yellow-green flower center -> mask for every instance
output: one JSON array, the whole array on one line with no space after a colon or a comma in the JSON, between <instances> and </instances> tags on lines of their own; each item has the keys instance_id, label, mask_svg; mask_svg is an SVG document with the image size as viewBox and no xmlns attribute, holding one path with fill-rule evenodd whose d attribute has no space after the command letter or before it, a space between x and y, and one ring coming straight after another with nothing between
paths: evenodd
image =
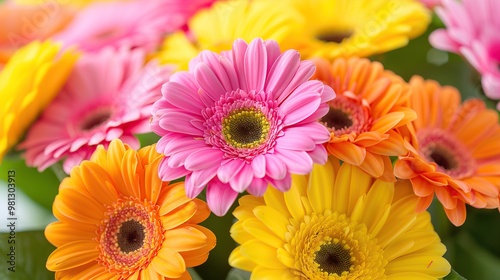
<instances>
[{"instance_id":1,"label":"yellow-green flower center","mask_svg":"<svg viewBox=\"0 0 500 280\"><path fill-rule=\"evenodd\" d=\"M267 139L270 128L270 124L267 118L260 110L253 108L246 108L244 109L238 109L233 111L222 120L222 133L227 143L235 148L255 148L262 144Z\"/></svg>"},{"instance_id":2,"label":"yellow-green flower center","mask_svg":"<svg viewBox=\"0 0 500 280\"><path fill-rule=\"evenodd\" d=\"M97 241L99 245L100 255L97 261L110 272L119 274L125 277L134 273L147 267L153 258L155 257L163 242L164 230L158 212L158 206L145 201L139 201L135 198L124 198L119 200L114 205L109 206L104 218L98 230Z\"/></svg>"},{"instance_id":3,"label":"yellow-green flower center","mask_svg":"<svg viewBox=\"0 0 500 280\"><path fill-rule=\"evenodd\" d=\"M304 216L303 221L291 221L294 227L290 227L286 237L288 243L284 246L295 258L293 273L303 278L313 280L318 279L384 279L384 268L387 262L383 256L383 252L376 240L368 233L365 225L352 221L344 214L340 214L326 210L325 213L314 213Z\"/></svg>"}]
</instances>

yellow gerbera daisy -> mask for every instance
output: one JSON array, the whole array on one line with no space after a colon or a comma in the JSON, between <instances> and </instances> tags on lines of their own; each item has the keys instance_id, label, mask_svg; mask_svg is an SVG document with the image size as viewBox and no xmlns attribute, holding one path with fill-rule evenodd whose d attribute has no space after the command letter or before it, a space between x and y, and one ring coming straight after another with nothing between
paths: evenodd
<instances>
[{"instance_id":1,"label":"yellow gerbera daisy","mask_svg":"<svg viewBox=\"0 0 500 280\"><path fill-rule=\"evenodd\" d=\"M325 166L316 165L309 176L294 175L291 189L283 194L270 187L263 197L245 196L238 200L240 204L233 213L238 220L231 228L231 237L241 245L231 253L229 261L232 266L252 272L251 279L436 279L446 276L450 271L450 264L442 257L446 250L432 226L428 212L416 213L415 209L418 199L412 192L410 184L406 181L398 182L396 187L391 183L374 179L356 167L345 163L340 168L338 160L331 158Z\"/></svg>"},{"instance_id":2,"label":"yellow gerbera daisy","mask_svg":"<svg viewBox=\"0 0 500 280\"><path fill-rule=\"evenodd\" d=\"M209 251L215 246L215 236L211 231L196 224L205 220L211 214L206 203L198 199L190 199L185 195L184 182L171 184L161 181L157 172L162 156L155 151L155 146L148 146L137 151L124 144L119 140L113 140L107 151L100 145L91 158L72 170L71 175L63 180L53 206L53 212L58 221L47 226L45 233L47 239L58 248L48 257L46 268L56 272L56 279L168 279L172 278L191 279L185 268L199 265L207 259Z\"/></svg>"},{"instance_id":3,"label":"yellow gerbera daisy","mask_svg":"<svg viewBox=\"0 0 500 280\"><path fill-rule=\"evenodd\" d=\"M0 162L8 150L19 141L25 131L38 115L51 101L57 94L67 79L78 56L71 52L66 52L60 55L60 46L47 41L45 42L33 42L18 50L0 72L0 116L2 116L0 123Z\"/></svg>"},{"instance_id":4,"label":"yellow gerbera daisy","mask_svg":"<svg viewBox=\"0 0 500 280\"><path fill-rule=\"evenodd\" d=\"M403 138L395 129L407 125L418 116L409 108L410 86L400 77L390 71L384 70L383 65L378 62L372 62L365 58L358 58L352 57L347 59L337 58L331 63L323 59L314 58L317 69L315 77L333 88L337 95L335 99L329 102L329 112L320 120L330 131L330 139L326 146L328 153L348 163L358 166L373 177L389 181L395 181L390 156L401 156L407 153Z\"/></svg>"},{"instance_id":5,"label":"yellow gerbera daisy","mask_svg":"<svg viewBox=\"0 0 500 280\"><path fill-rule=\"evenodd\" d=\"M419 1L405 0L317 0L310 1L296 0L287 0L293 2L298 11L302 13L307 24L303 25L299 36L290 37L291 41L290 46L298 50L307 58L313 56L319 56L331 59L341 56L360 56L364 57L398 48L406 45L410 39L422 34L426 29L430 21L430 13Z\"/></svg>"},{"instance_id":6,"label":"yellow gerbera daisy","mask_svg":"<svg viewBox=\"0 0 500 280\"><path fill-rule=\"evenodd\" d=\"M230 50L234 41L239 38L249 42L253 39L259 37L265 40L272 39L280 43L302 25L300 14L287 4L277 6L276 1L260 0L232 0L230 1L219 1L215 3L208 9L202 10L192 17L188 24L190 33L178 32L166 38L160 51L157 56L161 62L178 65L179 69L186 69L190 60L203 50L210 50L216 52Z\"/></svg>"}]
</instances>

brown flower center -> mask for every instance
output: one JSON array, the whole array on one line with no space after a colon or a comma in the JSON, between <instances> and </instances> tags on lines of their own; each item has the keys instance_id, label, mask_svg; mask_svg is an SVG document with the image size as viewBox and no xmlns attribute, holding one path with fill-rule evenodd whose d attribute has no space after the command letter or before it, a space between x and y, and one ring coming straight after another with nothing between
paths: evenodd
<instances>
[{"instance_id":1,"label":"brown flower center","mask_svg":"<svg viewBox=\"0 0 500 280\"><path fill-rule=\"evenodd\" d=\"M353 32L351 31L340 31L334 32L331 31L327 32L323 32L319 34L316 38L324 42L328 42L341 43L343 40L348 38L352 36Z\"/></svg>"},{"instance_id":2,"label":"brown flower center","mask_svg":"<svg viewBox=\"0 0 500 280\"><path fill-rule=\"evenodd\" d=\"M85 131L89 131L93 129L98 127L106 122L111 118L112 114L110 110L106 109L102 109L94 112L86 117L81 123L80 128Z\"/></svg>"},{"instance_id":3,"label":"brown flower center","mask_svg":"<svg viewBox=\"0 0 500 280\"><path fill-rule=\"evenodd\" d=\"M420 131L417 133L417 137L419 144L419 152L424 159L430 162L434 162L437 166L437 170L458 179L472 175L475 171L476 167L476 163L469 150L450 133L437 128L433 129Z\"/></svg>"},{"instance_id":4,"label":"brown flower center","mask_svg":"<svg viewBox=\"0 0 500 280\"><path fill-rule=\"evenodd\" d=\"M351 254L349 250L344 249L341 244L329 243L320 246L320 251L316 252L316 256L315 260L319 265L319 269L329 274L333 274L342 275L342 272L349 272L352 266L351 258Z\"/></svg>"},{"instance_id":5,"label":"brown flower center","mask_svg":"<svg viewBox=\"0 0 500 280\"><path fill-rule=\"evenodd\" d=\"M104 218L98 230L97 241L99 245L100 255L98 259L99 264L105 267L109 271L126 277L134 273L147 267L151 261L157 254L163 242L164 235L164 231L158 211L158 206L145 201L139 201L135 198L120 198L114 205L109 206Z\"/></svg>"},{"instance_id":6,"label":"brown flower center","mask_svg":"<svg viewBox=\"0 0 500 280\"><path fill-rule=\"evenodd\" d=\"M352 133L359 134L363 132L369 131L372 125L372 119L369 112L370 110L368 106L363 104L362 100L355 100L351 98L340 95L338 95L335 99L329 102L330 111L320 120L336 137L344 134L348 134Z\"/></svg>"}]
</instances>

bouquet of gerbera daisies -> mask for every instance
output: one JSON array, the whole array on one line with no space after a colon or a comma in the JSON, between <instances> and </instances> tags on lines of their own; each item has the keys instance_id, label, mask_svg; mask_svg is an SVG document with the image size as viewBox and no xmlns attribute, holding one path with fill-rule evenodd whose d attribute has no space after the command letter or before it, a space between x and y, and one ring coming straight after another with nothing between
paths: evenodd
<instances>
[{"instance_id":1,"label":"bouquet of gerbera daisies","mask_svg":"<svg viewBox=\"0 0 500 280\"><path fill-rule=\"evenodd\" d=\"M499 121L500 75L500 0L447 0L427 1L405 0L112 0L106 1L14 0L0 2L0 133L1 212L0 245L3 258L0 264L0 279L319 279L464 279L495 279L500 277L500 125Z\"/></svg>"}]
</instances>

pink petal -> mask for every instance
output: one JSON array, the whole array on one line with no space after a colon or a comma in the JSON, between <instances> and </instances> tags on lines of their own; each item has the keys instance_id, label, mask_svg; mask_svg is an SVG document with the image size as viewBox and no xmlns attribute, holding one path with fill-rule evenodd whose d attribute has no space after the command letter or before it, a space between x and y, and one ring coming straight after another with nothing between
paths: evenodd
<instances>
[{"instance_id":1,"label":"pink petal","mask_svg":"<svg viewBox=\"0 0 500 280\"><path fill-rule=\"evenodd\" d=\"M212 166L219 166L222 160L223 154L219 149L215 149L211 147L206 147L208 148L198 149L192 153L186 158L185 163L185 168L189 170L199 170L211 167Z\"/></svg>"},{"instance_id":2,"label":"pink petal","mask_svg":"<svg viewBox=\"0 0 500 280\"><path fill-rule=\"evenodd\" d=\"M253 171L256 178L262 178L265 176L266 172L266 160L264 155L258 155L253 159L251 164L252 166Z\"/></svg>"},{"instance_id":3,"label":"pink petal","mask_svg":"<svg viewBox=\"0 0 500 280\"><path fill-rule=\"evenodd\" d=\"M283 148L289 150L306 151L310 151L314 149L316 145L313 139L306 133L293 130L287 130L286 127L283 131L285 136L279 137L276 141L276 148Z\"/></svg>"},{"instance_id":4,"label":"pink petal","mask_svg":"<svg viewBox=\"0 0 500 280\"><path fill-rule=\"evenodd\" d=\"M279 112L284 116L283 122L285 126L293 125L305 119L310 116L316 111L320 104L320 95L316 92L305 92L302 94L294 98L285 100L279 108Z\"/></svg>"},{"instance_id":5,"label":"pink petal","mask_svg":"<svg viewBox=\"0 0 500 280\"><path fill-rule=\"evenodd\" d=\"M196 69L195 67L194 75L203 92L214 101L219 100L221 96L226 92L220 81L219 81L214 73L210 67L206 63L202 62L202 63L197 64Z\"/></svg>"},{"instance_id":6,"label":"pink petal","mask_svg":"<svg viewBox=\"0 0 500 280\"><path fill-rule=\"evenodd\" d=\"M309 174L312 170L313 162L309 155L304 151L296 151L281 149L276 149L276 154L281 157L287 166L289 172L291 173L304 175Z\"/></svg>"},{"instance_id":7,"label":"pink petal","mask_svg":"<svg viewBox=\"0 0 500 280\"><path fill-rule=\"evenodd\" d=\"M328 154L323 144L317 144L315 149L313 151L309 151L307 152L309 156L310 156L314 163L322 165L326 164L326 163L328 159Z\"/></svg>"},{"instance_id":8,"label":"pink petal","mask_svg":"<svg viewBox=\"0 0 500 280\"><path fill-rule=\"evenodd\" d=\"M287 173L285 177L284 178L280 180L276 180L271 178L267 178L266 176L266 179L269 183L270 184L277 189L283 192L288 191L291 187L291 183L292 181L290 173Z\"/></svg>"},{"instance_id":9,"label":"pink petal","mask_svg":"<svg viewBox=\"0 0 500 280\"><path fill-rule=\"evenodd\" d=\"M257 38L252 40L247 49L244 60L245 76L248 89L254 90L258 92L262 91L264 88L267 72L267 56L266 49L261 38Z\"/></svg>"},{"instance_id":10,"label":"pink petal","mask_svg":"<svg viewBox=\"0 0 500 280\"><path fill-rule=\"evenodd\" d=\"M197 136L203 136L203 131L201 131L191 125L190 120L193 119L193 116L182 112L170 111L162 115L159 121L159 126L168 131Z\"/></svg>"},{"instance_id":11,"label":"pink petal","mask_svg":"<svg viewBox=\"0 0 500 280\"><path fill-rule=\"evenodd\" d=\"M200 101L196 91L194 92L188 88L181 84L173 82L166 82L162 87L162 91L164 94L164 100L175 106L180 109L182 109L194 114L201 114L201 112L204 108Z\"/></svg>"},{"instance_id":12,"label":"pink petal","mask_svg":"<svg viewBox=\"0 0 500 280\"><path fill-rule=\"evenodd\" d=\"M244 59L246 51L248 47L247 43L243 40L242 39L238 39L234 41L231 54L233 55L231 57L236 73L244 73ZM238 75L239 88L247 92L249 91L249 89L246 84L246 79L245 81L244 75Z\"/></svg>"},{"instance_id":13,"label":"pink petal","mask_svg":"<svg viewBox=\"0 0 500 280\"><path fill-rule=\"evenodd\" d=\"M161 161L160 165L159 166L159 177L160 177L162 181L171 181L185 176L191 172L187 170L183 167L176 168L172 168L168 166L168 158L164 157Z\"/></svg>"},{"instance_id":14,"label":"pink petal","mask_svg":"<svg viewBox=\"0 0 500 280\"><path fill-rule=\"evenodd\" d=\"M265 179L261 179L255 178L247 189L247 192L254 196L259 196L257 197L263 196L268 187L268 183Z\"/></svg>"},{"instance_id":15,"label":"pink petal","mask_svg":"<svg viewBox=\"0 0 500 280\"><path fill-rule=\"evenodd\" d=\"M253 172L251 164L245 163L243 167L229 182L230 185L233 190L240 193L246 190L252 181L253 177Z\"/></svg>"},{"instance_id":16,"label":"pink petal","mask_svg":"<svg viewBox=\"0 0 500 280\"><path fill-rule=\"evenodd\" d=\"M314 140L316 144L321 144L329 141L330 137L330 133L326 127L318 122L309 122L311 123L302 124L299 126L286 127L284 130L285 134L288 133L294 133L290 135L297 135L297 133L301 133L302 135L306 135Z\"/></svg>"},{"instance_id":17,"label":"pink petal","mask_svg":"<svg viewBox=\"0 0 500 280\"><path fill-rule=\"evenodd\" d=\"M236 174L240 172L240 171L246 163L242 160L238 159L230 159L220 164L222 165L218 168L217 175L219 180L224 183L229 183L229 182Z\"/></svg>"},{"instance_id":18,"label":"pink petal","mask_svg":"<svg viewBox=\"0 0 500 280\"><path fill-rule=\"evenodd\" d=\"M266 163L266 175L272 179L281 180L287 175L287 170L286 165L281 159L281 158L274 154L267 154L265 155Z\"/></svg>"},{"instance_id":19,"label":"pink petal","mask_svg":"<svg viewBox=\"0 0 500 280\"><path fill-rule=\"evenodd\" d=\"M284 90L294 77L300 64L300 55L297 51L289 50L282 53L276 60L272 66L270 70L268 75L267 80L265 91L274 95L268 98L277 99L283 95L283 98L286 98L287 94L283 94Z\"/></svg>"},{"instance_id":20,"label":"pink petal","mask_svg":"<svg viewBox=\"0 0 500 280\"><path fill-rule=\"evenodd\" d=\"M215 215L220 216L224 216L227 212L238 196L238 192L235 192L228 184L224 184L217 180L213 180L208 184L207 189L206 197L207 203L210 209Z\"/></svg>"}]
</instances>

